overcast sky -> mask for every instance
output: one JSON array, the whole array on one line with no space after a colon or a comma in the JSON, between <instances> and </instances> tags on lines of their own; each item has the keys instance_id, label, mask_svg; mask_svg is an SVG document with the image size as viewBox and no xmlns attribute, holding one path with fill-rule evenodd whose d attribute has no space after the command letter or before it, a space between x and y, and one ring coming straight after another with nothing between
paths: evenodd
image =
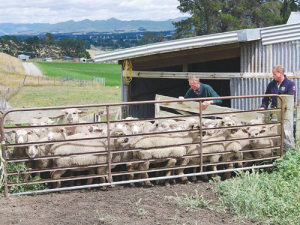
<instances>
[{"instance_id":1,"label":"overcast sky","mask_svg":"<svg viewBox=\"0 0 300 225\"><path fill-rule=\"evenodd\" d=\"M179 0L109 0L1 0L0 7L0 23L52 23L64 22L69 20L80 21L85 19L94 20L105 20L113 17L120 20L155 20L153 21L171 19L179 17L188 16L187 14L183 14L176 8L179 4Z\"/></svg>"}]
</instances>

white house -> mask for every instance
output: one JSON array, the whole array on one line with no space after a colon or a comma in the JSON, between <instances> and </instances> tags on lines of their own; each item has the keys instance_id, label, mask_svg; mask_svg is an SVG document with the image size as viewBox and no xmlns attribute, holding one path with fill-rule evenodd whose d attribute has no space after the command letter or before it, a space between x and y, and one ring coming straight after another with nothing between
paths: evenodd
<instances>
[{"instance_id":1,"label":"white house","mask_svg":"<svg viewBox=\"0 0 300 225\"><path fill-rule=\"evenodd\" d=\"M23 54L19 55L18 54L18 59L20 59L24 61L30 60L28 59L31 57Z\"/></svg>"}]
</instances>

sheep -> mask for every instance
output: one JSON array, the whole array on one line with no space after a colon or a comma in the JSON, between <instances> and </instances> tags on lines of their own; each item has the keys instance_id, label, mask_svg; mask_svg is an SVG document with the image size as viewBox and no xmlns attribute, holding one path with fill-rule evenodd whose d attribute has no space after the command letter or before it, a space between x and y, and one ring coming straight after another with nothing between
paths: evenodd
<instances>
[{"instance_id":1,"label":"sheep","mask_svg":"<svg viewBox=\"0 0 300 225\"><path fill-rule=\"evenodd\" d=\"M202 142L204 142L202 146L203 160L203 162L216 163L218 163L222 155L221 154L217 154L205 156L205 154L221 153L225 151L225 147L223 142L222 141L225 141L225 135L221 134L224 132L221 130L214 130L214 132L203 132L202 135ZM200 154L200 145L193 145L189 147L188 151L188 155ZM189 162L200 164L201 157L200 156L197 156L189 158ZM217 165L212 165L212 169L213 171L217 171ZM217 174L213 175L216 181L220 178L216 175ZM219 143L204 143L207 142L211 142L213 141L220 141ZM204 179L208 179L207 176L203 176ZM197 142L199 142L200 141L198 137Z\"/></svg>"},{"instance_id":2,"label":"sheep","mask_svg":"<svg viewBox=\"0 0 300 225\"><path fill-rule=\"evenodd\" d=\"M62 110L64 113L64 119L66 122L66 124L72 124L84 122L79 118L79 114L83 113L84 112L76 108L71 108L69 109ZM74 126L68 127L70 126L66 127L66 129L67 135L71 135L77 133L89 132L89 127L87 126L81 126L77 125L79 126Z\"/></svg>"},{"instance_id":3,"label":"sheep","mask_svg":"<svg viewBox=\"0 0 300 225\"><path fill-rule=\"evenodd\" d=\"M12 130L13 133L15 133L15 143L18 144L22 144L30 142L34 142L40 138L37 135L31 131L28 131L24 129L20 129L18 130ZM27 147L14 147L13 156L16 158L23 158L27 157L26 150L29 148ZM34 164L33 161L26 161L25 164L28 170L34 168ZM28 178L28 174L25 175L25 180L29 179Z\"/></svg>"},{"instance_id":4,"label":"sheep","mask_svg":"<svg viewBox=\"0 0 300 225\"><path fill-rule=\"evenodd\" d=\"M104 152L108 150L108 145L106 139L100 139L98 140L91 140L88 142L82 143L71 143L57 144L51 147L50 151L51 155L67 155L84 152L95 152L97 151ZM107 162L107 154L102 155L84 155L68 157L53 160L54 166L59 167L66 167L78 165L89 165L105 163ZM123 138L116 138L113 144L110 145L112 152L111 162L132 161L132 152L113 153L113 150L120 149L120 145L125 144L129 140L123 141ZM82 138L87 137L99 137L99 134L89 134L79 133L69 136L64 135L62 131L62 135L52 136L52 138L60 139L67 138L64 140L69 140ZM55 171L50 174L53 179L59 179L66 171ZM108 166L97 167L98 174L105 174ZM118 135L124 134L124 131L115 129L112 133L112 137ZM90 175L94 173L94 169L87 169L83 168L81 169L77 169L72 171L81 171L88 170ZM88 178L87 184L92 184L92 178ZM127 165L129 171L132 167L129 162ZM105 182L105 178L101 176L101 182ZM60 182L56 183L56 187L60 187ZM131 134L129 133L125 132L125 134ZM114 166L111 167L114 168Z\"/></svg>"},{"instance_id":5,"label":"sheep","mask_svg":"<svg viewBox=\"0 0 300 225\"><path fill-rule=\"evenodd\" d=\"M248 131L250 138L254 138L251 140L250 139L250 144L253 149L260 148L267 148L274 147L274 144L272 139L270 138L257 138L263 136L263 134L269 135L268 130L269 129L265 126L260 126L256 127L251 127ZM272 150L270 149L263 149L265 150L255 151L252 152L255 159L256 159L273 156L272 155Z\"/></svg>"},{"instance_id":6,"label":"sheep","mask_svg":"<svg viewBox=\"0 0 300 225\"><path fill-rule=\"evenodd\" d=\"M245 138L244 139L249 137L247 130L249 128L243 129L235 129L232 127L239 126L242 124L242 123L236 119L235 115L231 115L229 116L225 116L220 122L220 126L222 127L226 127L231 128L224 131L225 137L226 135L226 140L241 139ZM242 150L249 149L250 145L249 140L235 140L237 141L227 142L225 144L225 151L231 151L231 153L226 154L222 155L221 159L219 159L223 162L235 160L241 160L243 159L243 155ZM229 169L234 169L234 164L230 163L226 165L228 170ZM231 177L231 172L229 172L224 174L224 178L226 179ZM238 162L238 167L243 167L243 166L242 162Z\"/></svg>"},{"instance_id":7,"label":"sheep","mask_svg":"<svg viewBox=\"0 0 300 225\"><path fill-rule=\"evenodd\" d=\"M72 143L56 144L51 147L50 152L52 156L62 155L62 156L74 154L79 153L102 152L107 152L107 146L100 142L91 141L83 144L79 143ZM53 159L53 166L57 168L61 168L75 166L80 166L100 164L107 163L107 155L105 154L103 155L82 155L66 157L56 158ZM67 170L57 170L50 173L52 179L59 179ZM75 171L84 171L88 170L90 175L94 173L94 169L88 168L81 168L72 170ZM106 166L104 167L98 167L97 170L98 174L105 174L106 170ZM54 185L54 188L58 188L61 186L61 182L59 181ZM88 178L87 185L92 183L93 178ZM105 178L101 176L101 181L105 183Z\"/></svg>"},{"instance_id":8,"label":"sheep","mask_svg":"<svg viewBox=\"0 0 300 225\"><path fill-rule=\"evenodd\" d=\"M162 162L163 161L167 161L166 167L170 168L175 166L177 160L176 158L181 158L185 155L187 151L187 147L183 146L173 147L168 147L166 146L171 145L187 144L192 143L195 138L195 134L198 133L186 132L183 134L161 135L154 135L148 136L138 137L133 140L130 145L131 148L140 149L149 149L149 150L138 150L133 153L133 157L136 159L147 160L144 162L139 164L139 170L149 170L150 161L148 161L152 159L156 159L154 163ZM153 186L149 180L143 183L146 186ZM143 178L148 178L148 173L142 173L141 176ZM163 159L167 157L176 157L175 159ZM172 171L168 171L166 176L170 176ZM183 178L182 182L187 182L187 179ZM166 185L169 185L169 182L167 180ZM156 148L157 149L150 149L148 148ZM162 147L167 147L167 148L160 148Z\"/></svg>"},{"instance_id":9,"label":"sheep","mask_svg":"<svg viewBox=\"0 0 300 225\"><path fill-rule=\"evenodd\" d=\"M38 119L36 118L31 118L29 123L31 127L32 126L45 125L49 125L53 123L53 121L49 118L47 117L43 117ZM42 138L47 136L47 129L43 128L39 129L40 128L34 128L33 131L38 137Z\"/></svg>"},{"instance_id":10,"label":"sheep","mask_svg":"<svg viewBox=\"0 0 300 225\"><path fill-rule=\"evenodd\" d=\"M51 146L53 146L50 144L46 144L48 145L31 145L26 148L26 153L28 157L32 159L36 157L50 156L49 155ZM38 160L34 161L34 165L36 169L40 169L49 168L52 164L52 160L50 159L40 159L42 160ZM48 141L48 137L45 137L38 140L35 140L36 143L36 141L43 142ZM41 177L40 174L40 172L37 172L36 175L37 177Z\"/></svg>"}]
</instances>

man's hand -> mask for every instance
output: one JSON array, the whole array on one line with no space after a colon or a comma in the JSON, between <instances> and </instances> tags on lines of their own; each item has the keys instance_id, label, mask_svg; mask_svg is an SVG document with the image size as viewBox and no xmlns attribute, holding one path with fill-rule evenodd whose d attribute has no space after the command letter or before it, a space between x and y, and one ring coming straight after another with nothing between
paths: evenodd
<instances>
[{"instance_id":1,"label":"man's hand","mask_svg":"<svg viewBox=\"0 0 300 225\"><path fill-rule=\"evenodd\" d=\"M211 101L204 101L202 104L203 109L205 109L209 106L207 105L213 104L213 103L212 99Z\"/></svg>"}]
</instances>

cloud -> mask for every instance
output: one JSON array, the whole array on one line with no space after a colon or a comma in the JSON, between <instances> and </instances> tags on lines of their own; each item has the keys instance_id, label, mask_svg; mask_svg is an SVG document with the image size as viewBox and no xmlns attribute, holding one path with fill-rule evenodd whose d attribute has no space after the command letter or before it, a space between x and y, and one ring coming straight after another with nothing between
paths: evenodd
<instances>
[{"instance_id":1,"label":"cloud","mask_svg":"<svg viewBox=\"0 0 300 225\"><path fill-rule=\"evenodd\" d=\"M20 0L14 0L0 5L0 23L52 23L64 22L69 20L80 21L85 19L96 20L105 20L113 17L122 20L165 20L187 15L181 14L177 7L180 3L176 0L129 0L125 1L121 0L70 0L32 0L28 1Z\"/></svg>"}]
</instances>

